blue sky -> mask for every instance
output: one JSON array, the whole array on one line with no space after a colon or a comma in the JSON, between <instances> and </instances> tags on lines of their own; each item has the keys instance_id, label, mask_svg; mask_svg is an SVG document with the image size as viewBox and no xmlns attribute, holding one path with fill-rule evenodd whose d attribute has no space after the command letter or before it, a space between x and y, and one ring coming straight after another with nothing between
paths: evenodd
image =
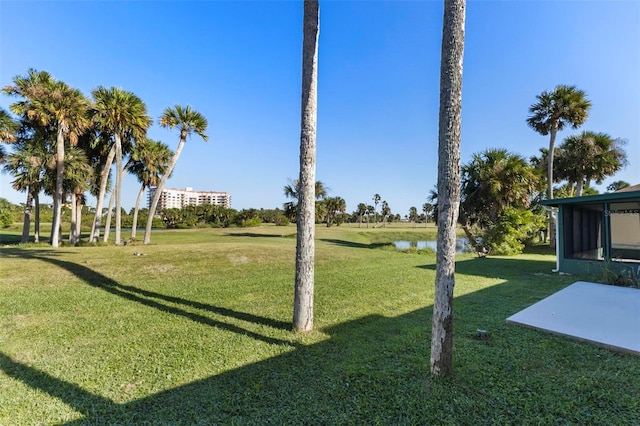
<instances>
[{"instance_id":1,"label":"blue sky","mask_svg":"<svg viewBox=\"0 0 640 426\"><path fill-rule=\"evenodd\" d=\"M0 1L0 86L11 84L13 76L25 74L30 67L47 72L88 95L97 86L118 86L139 95L156 121L164 108L178 104L191 106L209 118L209 143L193 137L188 141L167 187L230 192L234 209L282 207L284 185L298 176L300 117L302 3L298 1ZM361 202L370 203L377 192L395 213L407 214L411 206L421 207L437 179L437 136L440 50L443 6L441 1L321 1L317 154L317 178L330 188L329 195L344 197L350 212ZM587 123L580 129L560 132L558 142L582 130L593 130L629 140L626 148L630 165L599 188L617 179L640 184L640 1L482 1L468 0L463 85L462 163L485 148L505 148L529 158L548 145L548 137L539 135L525 125L528 109L538 94L559 84L575 85L586 92L593 105ZM3 173L0 177L0 196L18 204L26 197L10 188L11 177ZM148 135L176 148L179 134L152 125ZM134 178L126 178L123 187L123 207L132 208L139 187ZM0 106L8 108L13 99L1 95Z\"/></svg>"}]
</instances>

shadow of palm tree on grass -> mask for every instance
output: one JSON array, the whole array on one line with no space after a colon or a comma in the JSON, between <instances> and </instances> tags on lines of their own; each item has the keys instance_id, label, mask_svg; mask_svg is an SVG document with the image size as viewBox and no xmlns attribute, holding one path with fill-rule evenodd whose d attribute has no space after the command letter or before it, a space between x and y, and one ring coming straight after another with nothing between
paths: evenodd
<instances>
[{"instance_id":1,"label":"shadow of palm tree on grass","mask_svg":"<svg viewBox=\"0 0 640 426\"><path fill-rule=\"evenodd\" d=\"M286 330L291 328L291 324L230 309L188 300L183 298L166 295L119 283L108 277L83 265L54 258L47 252L46 257L38 252L18 249L2 250L6 256L20 257L36 259L53 264L70 272L87 284L128 300L169 313L181 316L196 322L252 337L253 338L271 344L278 344L295 345L291 342L284 341L261 335L250 330L231 324L211 318L205 315L188 311L176 306L171 306L160 301L186 306L227 317L255 324ZM54 254L60 255L54 251Z\"/></svg>"},{"instance_id":2,"label":"shadow of palm tree on grass","mask_svg":"<svg viewBox=\"0 0 640 426\"><path fill-rule=\"evenodd\" d=\"M323 238L319 240L325 242L326 242L344 247L363 249L374 249L390 245L387 243L366 243L368 244L344 240Z\"/></svg>"},{"instance_id":3,"label":"shadow of palm tree on grass","mask_svg":"<svg viewBox=\"0 0 640 426\"><path fill-rule=\"evenodd\" d=\"M225 235L235 237L239 237L272 238L282 238L286 237L295 236L295 232L294 234L264 234L260 233L242 232L230 232L225 234Z\"/></svg>"},{"instance_id":4,"label":"shadow of palm tree on grass","mask_svg":"<svg viewBox=\"0 0 640 426\"><path fill-rule=\"evenodd\" d=\"M518 269L511 259L475 259L460 261L458 270L465 274L478 273L505 279L503 283L455 298L454 349L455 375L447 379L433 379L429 374L431 306L393 317L371 315L322 329L330 338L311 345L298 345L290 352L130 401L117 403L0 353L0 369L7 375L64 402L83 415L67 425L124 424L279 424L509 424L524 418L537 419L542 423L603 424L621 412L632 418L638 412L636 382L619 373L637 362L632 356L614 356L603 350L534 331L506 325L504 319L508 312L518 308L507 303L523 304L521 293L530 289L528 283L518 279ZM142 296L164 300L166 296L121 285L82 266L56 260L50 262L71 271L85 281L98 281L95 285L113 294L155 308L164 309ZM491 336L485 340L477 339L472 332L480 321L490 326ZM534 272L547 269L550 263L533 261L524 271ZM607 389L617 389L616 398L601 390L606 381ZM553 292L558 283L540 288L540 292ZM615 374L605 375L598 369L610 366Z\"/></svg>"}]
</instances>

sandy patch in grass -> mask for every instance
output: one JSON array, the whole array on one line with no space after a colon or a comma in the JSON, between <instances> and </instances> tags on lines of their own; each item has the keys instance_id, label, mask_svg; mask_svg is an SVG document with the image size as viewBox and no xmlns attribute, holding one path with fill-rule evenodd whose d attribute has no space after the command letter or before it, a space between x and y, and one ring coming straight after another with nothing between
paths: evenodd
<instances>
[{"instance_id":1,"label":"sandy patch in grass","mask_svg":"<svg viewBox=\"0 0 640 426\"><path fill-rule=\"evenodd\" d=\"M227 255L227 258L233 265L244 264L249 262L249 258L245 256L241 255L234 255L231 254Z\"/></svg>"}]
</instances>

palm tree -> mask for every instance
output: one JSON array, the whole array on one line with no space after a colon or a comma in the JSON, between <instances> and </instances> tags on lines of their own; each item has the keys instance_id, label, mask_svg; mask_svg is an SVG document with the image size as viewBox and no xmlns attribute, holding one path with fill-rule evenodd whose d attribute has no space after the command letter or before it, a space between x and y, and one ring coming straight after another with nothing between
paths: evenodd
<instances>
[{"instance_id":1,"label":"palm tree","mask_svg":"<svg viewBox=\"0 0 640 426\"><path fill-rule=\"evenodd\" d=\"M4 88L4 92L13 96L20 96L25 99L11 105L12 111L37 125L45 127L50 126L56 129L56 154L55 158L56 172L54 198L54 212L52 226L51 244L54 248L59 246L64 171L65 139L74 147L79 137L88 127L90 122L87 115L89 102L79 90L71 88L63 82L54 80L48 73L30 69L26 77L14 77L14 86L8 86Z\"/></svg>"},{"instance_id":2,"label":"palm tree","mask_svg":"<svg viewBox=\"0 0 640 426\"><path fill-rule=\"evenodd\" d=\"M198 134L205 142L209 139L205 133L208 124L206 118L200 113L194 110L189 106L184 107L177 105L173 108L166 108L160 118L160 123L161 127L172 129L177 128L180 133L180 138L178 146L173 156L165 174L163 174L157 187L148 214L143 243L150 244L151 231L153 218L165 183L169 176L171 175L188 137L193 133Z\"/></svg>"},{"instance_id":3,"label":"palm tree","mask_svg":"<svg viewBox=\"0 0 640 426\"><path fill-rule=\"evenodd\" d=\"M382 226L386 228L386 221L390 214L391 214L391 210L389 206L388 202L383 200L381 206Z\"/></svg>"},{"instance_id":4,"label":"palm tree","mask_svg":"<svg viewBox=\"0 0 640 426\"><path fill-rule=\"evenodd\" d=\"M70 195L71 225L69 236L69 243L76 244L80 241L81 231L81 209L84 199L84 192L88 189L93 173L93 169L89 163L86 155L83 150L76 148L72 148L67 151L65 158L65 167L64 188Z\"/></svg>"},{"instance_id":5,"label":"palm tree","mask_svg":"<svg viewBox=\"0 0 640 426\"><path fill-rule=\"evenodd\" d=\"M536 97L538 101L529 108L530 115L527 119L527 124L534 130L542 135L550 135L547 166L547 199L553 199L553 174L555 139L558 131L562 130L568 125L575 129L582 125L587 119L591 104L584 91L577 89L576 86L559 85L551 92L545 91ZM555 248L555 221L551 212L549 216L550 230L550 246Z\"/></svg>"},{"instance_id":6,"label":"palm tree","mask_svg":"<svg viewBox=\"0 0 640 426\"><path fill-rule=\"evenodd\" d=\"M19 125L13 119L7 111L0 107L0 142L9 143L13 143L17 141L16 134L19 128Z\"/></svg>"},{"instance_id":7,"label":"palm tree","mask_svg":"<svg viewBox=\"0 0 640 426\"><path fill-rule=\"evenodd\" d=\"M607 134L586 131L578 135L567 137L558 148L557 163L559 178L568 180L570 185L576 184L576 196L581 196L585 186L589 188L591 180L595 180L599 184L607 177L613 175L627 164L626 154L622 147L625 141L620 139L615 139Z\"/></svg>"},{"instance_id":8,"label":"palm tree","mask_svg":"<svg viewBox=\"0 0 640 426\"><path fill-rule=\"evenodd\" d=\"M293 329L309 332L313 327L314 273L315 243L315 187L317 104L318 37L319 33L319 5L318 0L304 0L303 30L302 81L300 156L300 190L296 223L297 231L295 283L293 318Z\"/></svg>"},{"instance_id":9,"label":"palm tree","mask_svg":"<svg viewBox=\"0 0 640 426\"><path fill-rule=\"evenodd\" d=\"M607 191L611 192L615 192L622 189L627 188L631 186L628 182L620 180L616 181L615 181L607 186Z\"/></svg>"},{"instance_id":10,"label":"palm tree","mask_svg":"<svg viewBox=\"0 0 640 426\"><path fill-rule=\"evenodd\" d=\"M430 215L433 211L433 206L431 203L425 202L422 206L422 210L425 216L425 228L426 228L428 223L429 219L428 219Z\"/></svg>"},{"instance_id":11,"label":"palm tree","mask_svg":"<svg viewBox=\"0 0 640 426\"><path fill-rule=\"evenodd\" d=\"M367 228L369 227L370 217L375 214L375 207L371 205L367 205L366 207L367 221Z\"/></svg>"},{"instance_id":12,"label":"palm tree","mask_svg":"<svg viewBox=\"0 0 640 426\"><path fill-rule=\"evenodd\" d=\"M456 230L460 196L460 152L462 81L462 67L464 48L464 35L466 0L445 0L444 12L440 80L439 138L438 157L438 193L439 210L435 292L433 311L430 366L432 375L448 375L452 371L453 361L452 351L453 347L452 333L453 329L453 295L455 266Z\"/></svg>"},{"instance_id":13,"label":"palm tree","mask_svg":"<svg viewBox=\"0 0 640 426\"><path fill-rule=\"evenodd\" d=\"M39 203L38 199L42 186L41 181L44 168L45 159L47 155L39 144L33 142L32 138L18 142L18 148L8 156L4 169L14 177L12 184L13 189L22 192L26 192L27 196L24 208L23 230L21 239L21 243L27 243L29 240L29 235L33 205L36 204L35 238L35 243L39 242Z\"/></svg>"},{"instance_id":14,"label":"palm tree","mask_svg":"<svg viewBox=\"0 0 640 426\"><path fill-rule=\"evenodd\" d=\"M152 121L147 113L146 106L142 100L133 93L114 87L108 89L100 86L92 92L95 103L93 116L99 130L113 137L116 165L115 199L116 209L115 240L116 245L120 244L121 234L121 205L123 158L123 143L139 141L146 139L146 132ZM94 224L96 229L95 221L99 223L99 216L102 212L102 204L99 199ZM103 171L108 175L108 167Z\"/></svg>"},{"instance_id":15,"label":"palm tree","mask_svg":"<svg viewBox=\"0 0 640 426\"><path fill-rule=\"evenodd\" d=\"M0 107L0 142L9 143L13 143L17 140L16 135L19 126L13 119L6 110ZM4 163L6 161L7 153L3 145L0 144L0 163Z\"/></svg>"},{"instance_id":16,"label":"palm tree","mask_svg":"<svg viewBox=\"0 0 640 426\"><path fill-rule=\"evenodd\" d=\"M290 180L289 184L285 185L284 190L284 196L292 200L284 203L283 207L287 216L292 220L297 216L298 206L297 201L301 192L300 189L300 183L298 179ZM316 200L319 200L327 196L329 188L325 187L324 183L320 181L316 181L315 186L315 192ZM316 215L320 214L321 207L316 202Z\"/></svg>"},{"instance_id":17,"label":"palm tree","mask_svg":"<svg viewBox=\"0 0 640 426\"><path fill-rule=\"evenodd\" d=\"M359 227L361 227L362 219L364 215L365 215L367 211L367 207L365 203L359 203L357 207L357 211L359 218Z\"/></svg>"},{"instance_id":18,"label":"palm tree","mask_svg":"<svg viewBox=\"0 0 640 426\"><path fill-rule=\"evenodd\" d=\"M326 224L328 228L331 224L335 221L337 214L345 213L346 209L346 201L341 197L329 197L324 199L324 202L326 210Z\"/></svg>"},{"instance_id":19,"label":"palm tree","mask_svg":"<svg viewBox=\"0 0 640 426\"><path fill-rule=\"evenodd\" d=\"M377 224L377 205L380 203L381 197L380 195L376 193L372 199L374 202L374 228L376 228Z\"/></svg>"},{"instance_id":20,"label":"palm tree","mask_svg":"<svg viewBox=\"0 0 640 426\"><path fill-rule=\"evenodd\" d=\"M477 225L481 232L488 233L496 241L504 234L492 232L504 218L506 209L530 209L534 194L541 189L541 172L528 163L522 156L511 153L504 149L488 149L482 152L474 154L470 162L462 166L461 200L459 221L469 241L479 253L487 253L486 242L473 232L472 226Z\"/></svg>"},{"instance_id":21,"label":"palm tree","mask_svg":"<svg viewBox=\"0 0 640 426\"><path fill-rule=\"evenodd\" d=\"M129 169L137 178L141 185L135 204L132 223L131 238L134 239L136 235L139 207L145 189L158 186L162 177L166 172L169 166L173 153L166 144L147 138L145 142L136 144L131 154L132 163Z\"/></svg>"},{"instance_id":22,"label":"palm tree","mask_svg":"<svg viewBox=\"0 0 640 426\"><path fill-rule=\"evenodd\" d=\"M99 180L98 193L96 197L96 208L89 241L93 243L96 242L99 234L99 228L103 212L104 198L110 184L111 165L115 156L115 145L111 144L107 141L103 140L102 146L107 149L106 154L104 151L102 157L104 158L99 164L97 171L99 171Z\"/></svg>"},{"instance_id":23,"label":"palm tree","mask_svg":"<svg viewBox=\"0 0 640 426\"><path fill-rule=\"evenodd\" d=\"M411 206L409 210L409 215L408 217L410 222L414 225L415 228L415 224L418 219L418 211L416 207L415 206Z\"/></svg>"},{"instance_id":24,"label":"palm tree","mask_svg":"<svg viewBox=\"0 0 640 426\"><path fill-rule=\"evenodd\" d=\"M284 187L284 195L288 198L295 199L299 199L300 189L300 184L298 179L293 179L289 184ZM315 191L316 201L326 196L329 189L325 187L324 183L320 181L315 181Z\"/></svg>"}]
</instances>

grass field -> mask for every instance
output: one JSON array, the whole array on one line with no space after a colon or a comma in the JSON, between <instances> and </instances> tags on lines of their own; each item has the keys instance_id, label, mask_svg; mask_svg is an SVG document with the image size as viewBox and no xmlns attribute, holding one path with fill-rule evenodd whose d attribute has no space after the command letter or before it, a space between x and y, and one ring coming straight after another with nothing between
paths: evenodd
<instances>
[{"instance_id":1,"label":"grass field","mask_svg":"<svg viewBox=\"0 0 640 426\"><path fill-rule=\"evenodd\" d=\"M4 245L0 250L0 425L101 424L414 424L518 424L640 424L640 358L504 323L507 317L583 277L558 276L551 273L556 258L543 249L511 258L458 256L454 309L454 376L442 380L429 376L430 334L436 258L432 252L396 251L387 243L400 239L434 239L436 230L395 225L377 229L353 226L317 227L316 262L315 331L308 333L291 332L296 226L280 227L154 231L152 245L63 247ZM5 232L0 241L14 241L16 236ZM487 338L477 338L477 329L488 329Z\"/></svg>"}]
</instances>

